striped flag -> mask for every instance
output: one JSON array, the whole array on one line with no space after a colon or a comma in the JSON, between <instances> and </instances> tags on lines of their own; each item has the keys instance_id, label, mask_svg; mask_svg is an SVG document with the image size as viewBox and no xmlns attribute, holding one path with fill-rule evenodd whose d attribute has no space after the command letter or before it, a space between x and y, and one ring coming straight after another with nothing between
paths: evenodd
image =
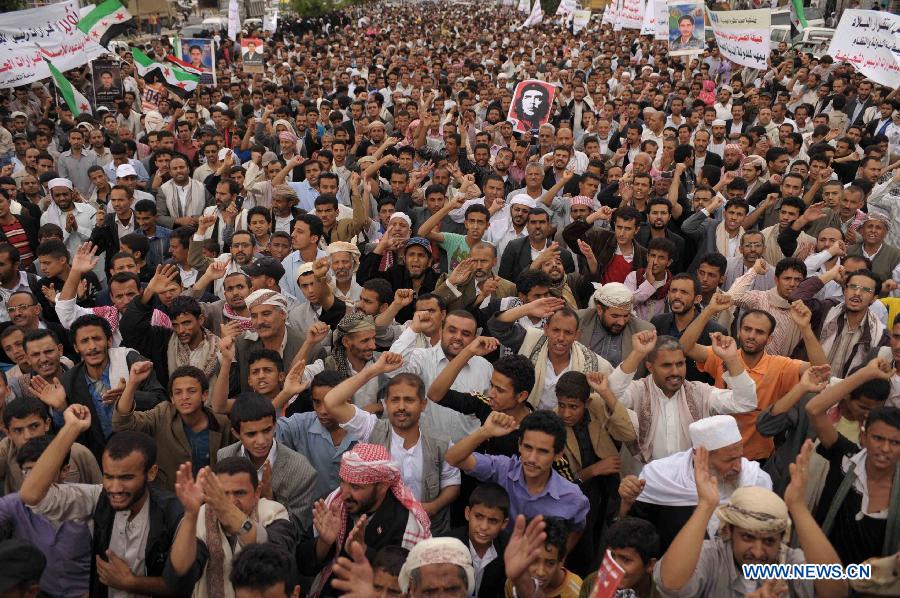
<instances>
[{"instance_id":1,"label":"striped flag","mask_svg":"<svg viewBox=\"0 0 900 598\"><path fill-rule=\"evenodd\" d=\"M791 21L794 27L799 33L809 26L805 16L803 0L791 0L790 9Z\"/></svg>"},{"instance_id":2,"label":"striped flag","mask_svg":"<svg viewBox=\"0 0 900 598\"><path fill-rule=\"evenodd\" d=\"M158 81L175 94L183 98L199 84L200 76L189 72L173 64L156 62L137 48L132 48L132 54L138 74L148 82Z\"/></svg>"},{"instance_id":3,"label":"striped flag","mask_svg":"<svg viewBox=\"0 0 900 598\"><path fill-rule=\"evenodd\" d=\"M60 94L75 117L83 113L92 113L92 107L86 97L82 95L45 56L44 59L49 69L55 84Z\"/></svg>"},{"instance_id":4,"label":"striped flag","mask_svg":"<svg viewBox=\"0 0 900 598\"><path fill-rule=\"evenodd\" d=\"M103 47L107 47L110 40L123 34L130 29L134 28L134 22L132 16L124 6L117 0L105 0L79 20L77 28L86 34L88 38L98 43Z\"/></svg>"}]
</instances>

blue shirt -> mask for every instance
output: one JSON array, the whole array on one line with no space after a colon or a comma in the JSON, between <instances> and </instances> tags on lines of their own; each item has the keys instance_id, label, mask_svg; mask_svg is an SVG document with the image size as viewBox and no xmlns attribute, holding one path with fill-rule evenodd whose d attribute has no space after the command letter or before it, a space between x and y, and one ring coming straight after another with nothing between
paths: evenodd
<instances>
[{"instance_id":1,"label":"blue shirt","mask_svg":"<svg viewBox=\"0 0 900 598\"><path fill-rule=\"evenodd\" d=\"M307 458L318 474L314 499L324 498L340 485L339 470L342 455L356 443L357 439L349 433L345 435L340 444L335 447L330 433L322 426L314 412L307 412L279 418L276 429L277 441Z\"/></svg>"},{"instance_id":2,"label":"blue shirt","mask_svg":"<svg viewBox=\"0 0 900 598\"><path fill-rule=\"evenodd\" d=\"M0 498L0 527L12 526L12 537L28 541L42 551L46 558L47 564L40 581L41 589L50 596L81 597L88 593L92 553L90 529L85 522L64 521L57 527L49 520L31 511L21 500L18 493L13 493Z\"/></svg>"},{"instance_id":3,"label":"blue shirt","mask_svg":"<svg viewBox=\"0 0 900 598\"><path fill-rule=\"evenodd\" d=\"M91 380L85 368L85 380L94 405L95 411L99 415L100 422L105 438L109 438L113 432L112 425L112 416L114 405L108 405L104 403L101 397L101 393L111 389L109 374L110 366L108 363L103 372L99 381ZM98 390L96 382L100 382L104 387L103 391Z\"/></svg>"},{"instance_id":4,"label":"blue shirt","mask_svg":"<svg viewBox=\"0 0 900 598\"><path fill-rule=\"evenodd\" d=\"M184 432L191 448L192 458L192 468L195 475L204 467L210 464L210 454L209 431L208 427L198 432L194 432L188 425L182 422Z\"/></svg>"},{"instance_id":5,"label":"blue shirt","mask_svg":"<svg viewBox=\"0 0 900 598\"><path fill-rule=\"evenodd\" d=\"M299 251L296 250L291 253L282 261L282 265L285 269L285 273L280 282L279 285L283 293L289 294L297 299L302 303L306 303L307 300L299 288L297 281L297 271L304 262ZM316 259L329 256L326 252L320 248L317 250Z\"/></svg>"},{"instance_id":6,"label":"blue shirt","mask_svg":"<svg viewBox=\"0 0 900 598\"><path fill-rule=\"evenodd\" d=\"M522 465L518 456L487 455L473 452L476 463L475 467L467 473L480 481L491 481L503 486L509 495L510 507L508 531L512 531L518 514L524 514L528 520L540 514L546 517L558 517L566 520L574 531L584 531L590 503L577 485L564 479L553 470L543 490L538 495L533 495L528 491L524 477Z\"/></svg>"}]
</instances>

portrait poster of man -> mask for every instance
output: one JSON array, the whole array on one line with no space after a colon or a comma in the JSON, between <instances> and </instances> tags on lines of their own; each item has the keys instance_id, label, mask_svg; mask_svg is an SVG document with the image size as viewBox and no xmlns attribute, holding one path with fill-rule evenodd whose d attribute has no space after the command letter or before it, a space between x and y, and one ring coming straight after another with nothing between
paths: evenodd
<instances>
[{"instance_id":1,"label":"portrait poster of man","mask_svg":"<svg viewBox=\"0 0 900 598\"><path fill-rule=\"evenodd\" d=\"M215 48L213 39L182 39L180 42L181 59L200 71L200 85L216 85L216 80L214 64Z\"/></svg>"},{"instance_id":2,"label":"portrait poster of man","mask_svg":"<svg viewBox=\"0 0 900 598\"><path fill-rule=\"evenodd\" d=\"M94 95L94 108L104 106L115 112L118 101L123 100L124 92L120 66L118 62L112 60L98 59L91 62L92 84Z\"/></svg>"},{"instance_id":3,"label":"portrait poster of man","mask_svg":"<svg viewBox=\"0 0 900 598\"><path fill-rule=\"evenodd\" d=\"M704 11L702 2L679 2L668 3L669 54L673 56L699 54L703 51L705 46L704 33Z\"/></svg>"},{"instance_id":4,"label":"portrait poster of man","mask_svg":"<svg viewBox=\"0 0 900 598\"><path fill-rule=\"evenodd\" d=\"M513 99L508 114L508 120L513 123L515 131L524 132L534 132L549 121L553 102L556 90L554 86L543 81L535 80L526 80L519 83L516 87Z\"/></svg>"},{"instance_id":5,"label":"portrait poster of man","mask_svg":"<svg viewBox=\"0 0 900 598\"><path fill-rule=\"evenodd\" d=\"M243 63L243 70L248 73L264 73L263 43L260 39L252 38L243 38L241 41L241 55Z\"/></svg>"}]
</instances>

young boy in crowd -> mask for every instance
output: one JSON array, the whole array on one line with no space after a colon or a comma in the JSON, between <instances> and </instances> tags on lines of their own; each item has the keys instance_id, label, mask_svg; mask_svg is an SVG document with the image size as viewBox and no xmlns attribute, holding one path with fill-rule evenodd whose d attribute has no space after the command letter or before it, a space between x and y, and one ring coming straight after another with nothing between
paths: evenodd
<instances>
[{"instance_id":1,"label":"young boy in crowd","mask_svg":"<svg viewBox=\"0 0 900 598\"><path fill-rule=\"evenodd\" d=\"M475 588L474 595L478 598L491 598L501 595L506 581L505 567L503 558L509 537L505 529L508 523L509 511L509 497L504 487L492 482L478 484L471 494L465 512L466 525L454 529L448 534L462 541L469 549L475 571Z\"/></svg>"},{"instance_id":2,"label":"young boy in crowd","mask_svg":"<svg viewBox=\"0 0 900 598\"><path fill-rule=\"evenodd\" d=\"M619 586L619 591L631 590L636 598L658 598L659 594L653 581L653 571L659 555L659 536L652 524L642 519L631 517L623 517L610 526L606 534L606 547L612 554L613 559L624 569L624 576ZM579 598L589 598L598 573L594 572L584 580Z\"/></svg>"},{"instance_id":3,"label":"young boy in crowd","mask_svg":"<svg viewBox=\"0 0 900 598\"><path fill-rule=\"evenodd\" d=\"M626 409L610 390L607 377L599 373L587 374L571 371L561 375L556 385L557 411L566 428L566 443L565 456L575 474L576 480L591 505L585 530L568 563L574 571L584 574L593 571L599 562L598 550L601 535L609 514L615 511L617 504L610 505L610 498L618 498L620 463L618 443L635 441L636 434Z\"/></svg>"},{"instance_id":4,"label":"young boy in crowd","mask_svg":"<svg viewBox=\"0 0 900 598\"><path fill-rule=\"evenodd\" d=\"M540 589L540 595L546 598L578 598L583 584L582 579L577 575L563 567L567 555L566 548L566 542L569 531L565 520L560 518L548 517L545 521L546 540L540 554L531 565L528 572L534 582ZM505 586L505 598L515 598L512 580L508 580Z\"/></svg>"},{"instance_id":5,"label":"young boy in crowd","mask_svg":"<svg viewBox=\"0 0 900 598\"><path fill-rule=\"evenodd\" d=\"M284 363L282 357L275 351L268 349L261 349L252 352L248 358L248 385L252 391L269 399L277 409L279 415L283 415L290 400L303 389L298 376L302 376L303 368L297 363L287 375L284 371ZM236 367L234 337L230 336L220 339L219 344L221 359L220 371L212 390L211 405L217 413L230 413L235 399L229 398L232 391L239 389L239 383L233 383L231 370ZM296 373L288 381L291 372Z\"/></svg>"},{"instance_id":6,"label":"young boy in crowd","mask_svg":"<svg viewBox=\"0 0 900 598\"><path fill-rule=\"evenodd\" d=\"M374 573L373 584L377 598L401 598L405 595L400 588L399 579L400 572L410 551L399 546L385 546L376 553L371 564Z\"/></svg>"}]
</instances>

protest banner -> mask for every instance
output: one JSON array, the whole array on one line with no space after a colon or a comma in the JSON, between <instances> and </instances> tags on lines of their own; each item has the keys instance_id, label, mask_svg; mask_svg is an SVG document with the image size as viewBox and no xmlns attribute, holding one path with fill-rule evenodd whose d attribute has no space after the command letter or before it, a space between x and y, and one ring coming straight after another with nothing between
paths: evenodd
<instances>
[{"instance_id":1,"label":"protest banner","mask_svg":"<svg viewBox=\"0 0 900 598\"><path fill-rule=\"evenodd\" d=\"M552 106L556 88L547 82L536 80L526 80L519 83L516 87L513 100L509 107L508 120L514 123L514 130L521 132L534 132L550 120Z\"/></svg>"},{"instance_id":2,"label":"protest banner","mask_svg":"<svg viewBox=\"0 0 900 598\"><path fill-rule=\"evenodd\" d=\"M215 47L213 39L181 39L181 58L193 68L200 71L200 85L216 85L216 74L214 66Z\"/></svg>"},{"instance_id":3,"label":"protest banner","mask_svg":"<svg viewBox=\"0 0 900 598\"><path fill-rule=\"evenodd\" d=\"M594 585L590 591L590 598L613 598L616 594L618 588L624 578L625 572L623 568L614 560L611 552L607 550L604 558L598 570Z\"/></svg>"},{"instance_id":4,"label":"protest banner","mask_svg":"<svg viewBox=\"0 0 900 598\"><path fill-rule=\"evenodd\" d=\"M544 14L539 0L536 0L529 15L520 27L520 29L535 26L543 22L543 18Z\"/></svg>"},{"instance_id":5,"label":"protest banner","mask_svg":"<svg viewBox=\"0 0 900 598\"><path fill-rule=\"evenodd\" d=\"M141 107L144 112L151 110L158 110L159 101L167 96L166 89L161 83L151 83L149 84L145 84L141 100Z\"/></svg>"},{"instance_id":6,"label":"protest banner","mask_svg":"<svg viewBox=\"0 0 900 598\"><path fill-rule=\"evenodd\" d=\"M874 81L893 89L900 87L900 16L881 11L868 10L846 9L843 14L829 46L828 53L836 62L848 62L858 71Z\"/></svg>"},{"instance_id":7,"label":"protest banner","mask_svg":"<svg viewBox=\"0 0 900 598\"><path fill-rule=\"evenodd\" d=\"M644 11L645 5L644 0L622 0L619 15L620 24L622 29L641 29L644 16Z\"/></svg>"},{"instance_id":8,"label":"protest banner","mask_svg":"<svg viewBox=\"0 0 900 598\"><path fill-rule=\"evenodd\" d=\"M641 35L650 35L654 36L654 40L665 41L668 39L668 12L665 0L648 0L644 14L641 30Z\"/></svg>"},{"instance_id":9,"label":"protest banner","mask_svg":"<svg viewBox=\"0 0 900 598\"><path fill-rule=\"evenodd\" d=\"M615 7L614 16L613 31L619 31L623 28L622 17L622 6L623 0L615 0Z\"/></svg>"},{"instance_id":10,"label":"protest banner","mask_svg":"<svg viewBox=\"0 0 900 598\"><path fill-rule=\"evenodd\" d=\"M602 17L601 24L605 24L614 25L616 20L616 8L617 0L612 0L605 8Z\"/></svg>"},{"instance_id":11,"label":"protest banner","mask_svg":"<svg viewBox=\"0 0 900 598\"><path fill-rule=\"evenodd\" d=\"M574 13L572 28L573 34L577 34L589 24L591 13L590 9L578 9Z\"/></svg>"},{"instance_id":12,"label":"protest banner","mask_svg":"<svg viewBox=\"0 0 900 598\"><path fill-rule=\"evenodd\" d=\"M278 15L278 8L274 9L266 9L263 18L263 31L274 33L277 29Z\"/></svg>"},{"instance_id":13,"label":"protest banner","mask_svg":"<svg viewBox=\"0 0 900 598\"><path fill-rule=\"evenodd\" d=\"M241 55L243 63L243 68L246 73L264 73L264 67L263 44L261 40L254 38L242 38L241 43Z\"/></svg>"},{"instance_id":14,"label":"protest banner","mask_svg":"<svg viewBox=\"0 0 900 598\"><path fill-rule=\"evenodd\" d=\"M669 54L675 56L698 54L702 53L705 47L704 32L705 28L703 3L698 1L689 1L677 0L668 4L668 24Z\"/></svg>"},{"instance_id":15,"label":"protest banner","mask_svg":"<svg viewBox=\"0 0 900 598\"><path fill-rule=\"evenodd\" d=\"M86 34L77 28L81 16L77 0L67 0L62 2L31 9L10 12L0 15L0 89L30 84L52 76L42 54L51 60L56 68L63 72L83 65L108 52L103 47L88 38Z\"/></svg>"},{"instance_id":16,"label":"protest banner","mask_svg":"<svg viewBox=\"0 0 900 598\"><path fill-rule=\"evenodd\" d=\"M760 10L716 11L708 10L709 20L718 46L723 56L733 62L751 68L765 70L767 67L766 60L769 54L771 30L771 12L767 9Z\"/></svg>"},{"instance_id":17,"label":"protest banner","mask_svg":"<svg viewBox=\"0 0 900 598\"><path fill-rule=\"evenodd\" d=\"M124 98L124 90L121 75L121 67L118 61L106 59L95 59L91 64L92 83L94 94L94 109L104 105L114 113L117 109L117 103Z\"/></svg>"}]
</instances>

